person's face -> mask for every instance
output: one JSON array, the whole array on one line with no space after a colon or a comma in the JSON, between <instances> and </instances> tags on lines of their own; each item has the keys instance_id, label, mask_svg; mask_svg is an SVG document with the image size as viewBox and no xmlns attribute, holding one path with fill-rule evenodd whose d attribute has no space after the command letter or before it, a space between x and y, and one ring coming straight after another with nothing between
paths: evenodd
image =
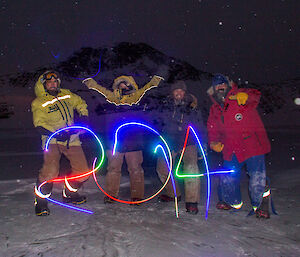
<instances>
[{"instance_id":1,"label":"person's face","mask_svg":"<svg viewBox=\"0 0 300 257\"><path fill-rule=\"evenodd\" d=\"M174 97L175 101L180 101L178 102L182 101L185 95L185 91L181 89L175 89L172 93L173 95L173 99Z\"/></svg>"},{"instance_id":2,"label":"person's face","mask_svg":"<svg viewBox=\"0 0 300 257\"><path fill-rule=\"evenodd\" d=\"M119 84L119 88L122 89L129 90L129 88L126 83L123 82Z\"/></svg>"},{"instance_id":3,"label":"person's face","mask_svg":"<svg viewBox=\"0 0 300 257\"><path fill-rule=\"evenodd\" d=\"M228 85L225 83L221 83L223 84L219 84L215 86L216 93L218 100L222 101L223 102L224 102L227 94L228 89Z\"/></svg>"},{"instance_id":4,"label":"person's face","mask_svg":"<svg viewBox=\"0 0 300 257\"><path fill-rule=\"evenodd\" d=\"M49 80L46 80L46 85L45 83L46 90L50 92L54 92L58 90L58 80L53 77Z\"/></svg>"}]
</instances>

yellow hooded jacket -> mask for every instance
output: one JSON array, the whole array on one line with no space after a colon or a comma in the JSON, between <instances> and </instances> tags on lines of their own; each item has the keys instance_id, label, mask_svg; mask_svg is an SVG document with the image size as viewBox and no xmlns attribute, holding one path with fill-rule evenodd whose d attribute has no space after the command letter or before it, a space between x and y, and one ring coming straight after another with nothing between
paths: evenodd
<instances>
[{"instance_id":1,"label":"yellow hooded jacket","mask_svg":"<svg viewBox=\"0 0 300 257\"><path fill-rule=\"evenodd\" d=\"M76 109L80 116L88 116L87 104L81 97L73 93L69 90L65 89L60 89L60 91L56 97L51 95L47 93L41 81L42 75L41 75L35 85L35 93L37 97L32 101L31 107L33 115L33 123L35 127L40 126L52 132L67 126L72 126L74 123L74 109ZM50 144L57 144L67 145L67 141L63 142L58 141L54 138L51 138ZM69 143L70 146L82 145L78 137L75 140ZM44 150L45 143L48 138L46 135L42 135L42 145Z\"/></svg>"},{"instance_id":2,"label":"yellow hooded jacket","mask_svg":"<svg viewBox=\"0 0 300 257\"><path fill-rule=\"evenodd\" d=\"M112 103L116 105L127 105L131 106L135 104L138 104L139 102L147 91L153 88L158 86L160 82L163 78L155 75L145 86L140 89L139 89L137 84L132 76L121 76L115 79L113 85L113 91L111 91L100 85L93 79L91 78L86 79L82 82L90 89L91 89L95 90L104 96L109 103ZM134 87L135 91L130 94L126 95L122 95L121 91L117 86L121 81L126 81Z\"/></svg>"}]
</instances>

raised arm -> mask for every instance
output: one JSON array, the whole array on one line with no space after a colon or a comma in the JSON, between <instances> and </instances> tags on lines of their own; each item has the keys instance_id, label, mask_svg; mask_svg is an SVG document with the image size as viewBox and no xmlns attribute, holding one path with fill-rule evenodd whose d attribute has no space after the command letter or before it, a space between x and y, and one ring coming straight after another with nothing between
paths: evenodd
<instances>
[{"instance_id":1,"label":"raised arm","mask_svg":"<svg viewBox=\"0 0 300 257\"><path fill-rule=\"evenodd\" d=\"M112 99L114 96L113 92L100 85L92 78L88 78L82 81L88 88L96 91L101 94L106 98L108 99Z\"/></svg>"}]
</instances>

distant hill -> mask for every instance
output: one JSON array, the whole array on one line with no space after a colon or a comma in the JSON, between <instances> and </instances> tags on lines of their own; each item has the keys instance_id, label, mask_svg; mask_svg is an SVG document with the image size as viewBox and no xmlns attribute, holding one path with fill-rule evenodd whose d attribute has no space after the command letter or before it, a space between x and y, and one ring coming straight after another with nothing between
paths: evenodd
<instances>
[{"instance_id":1,"label":"distant hill","mask_svg":"<svg viewBox=\"0 0 300 257\"><path fill-rule=\"evenodd\" d=\"M91 92L84 86L80 83L81 79L88 77L93 77L104 86L109 88L116 77L122 75L129 75L133 76L138 85L142 86L150 80L150 77L156 74L165 77L165 82L157 89L152 90L147 93L147 97L154 98L165 96L168 92L169 84L176 80L185 80L190 91L197 96L201 109L207 117L210 101L205 93L210 84L212 73L199 70L186 62L166 55L150 46L144 43L139 43L135 44L127 42L122 42L114 46L94 48L89 47L81 48L64 61L52 63L44 67L39 67L33 71L28 71L20 73L10 74L0 76L0 95L6 96L10 104L15 104L13 98L14 94L23 94L26 101L25 109L30 113L30 101L34 98L33 87L35 82L41 73L47 70L52 69L59 71L63 80L63 86L72 90L83 96L86 100L90 98L89 103L94 111L99 109L99 105L104 104L105 100L95 92ZM300 78L292 79L271 84L265 83L257 85L250 82L239 86L258 88L262 93L262 97L260 107L263 115L267 116L271 114L282 113L288 115L292 113L299 114L299 106L294 105L294 98L300 96ZM18 104L22 104L20 96Z\"/></svg>"}]
</instances>

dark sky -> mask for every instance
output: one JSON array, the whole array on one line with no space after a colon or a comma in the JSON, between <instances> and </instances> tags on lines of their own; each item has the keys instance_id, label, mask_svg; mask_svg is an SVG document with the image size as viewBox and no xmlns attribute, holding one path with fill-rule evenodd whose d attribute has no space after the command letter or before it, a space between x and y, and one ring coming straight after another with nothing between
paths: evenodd
<instances>
[{"instance_id":1,"label":"dark sky","mask_svg":"<svg viewBox=\"0 0 300 257\"><path fill-rule=\"evenodd\" d=\"M210 72L218 72L226 74L237 80L257 82L275 82L280 80L294 78L300 75L299 68L300 53L299 44L299 20L300 0L236 0L232 1L220 0L91 0L79 1L57 0L29 0L25 1L13 0L1 1L0 8L0 25L1 29L0 44L0 75L24 70L33 69L39 66L63 60L81 47L86 46L98 47L103 46L112 46L116 43L123 41L146 43L168 55L185 60L199 69ZM58 59L54 59L53 55L59 55Z\"/></svg>"}]
</instances>

